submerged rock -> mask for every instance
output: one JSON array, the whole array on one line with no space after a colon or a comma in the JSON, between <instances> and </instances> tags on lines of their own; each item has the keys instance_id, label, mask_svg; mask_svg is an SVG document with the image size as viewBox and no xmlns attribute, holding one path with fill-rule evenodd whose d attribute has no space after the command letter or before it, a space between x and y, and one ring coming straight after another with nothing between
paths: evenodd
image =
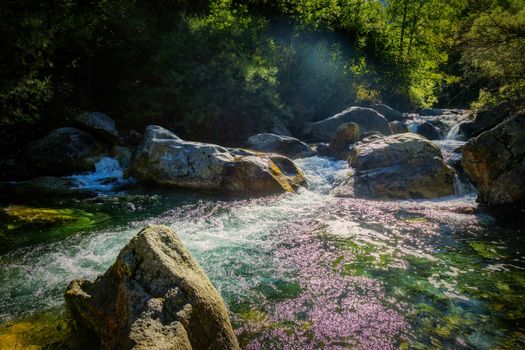
<instances>
[{"instance_id":1,"label":"submerged rock","mask_svg":"<svg viewBox=\"0 0 525 350\"><path fill-rule=\"evenodd\" d=\"M359 126L355 123L346 123L341 125L340 125L332 136L327 150L328 155L333 157L337 159L341 159L346 160L350 151L350 145L352 145L359 141L360 137L360 130Z\"/></svg>"},{"instance_id":2,"label":"submerged rock","mask_svg":"<svg viewBox=\"0 0 525 350\"><path fill-rule=\"evenodd\" d=\"M75 120L75 124L79 127L89 132L93 135L97 136L103 140L113 144L117 144L121 143L121 139L114 120L105 114L100 112L88 112L80 114Z\"/></svg>"},{"instance_id":3,"label":"submerged rock","mask_svg":"<svg viewBox=\"0 0 525 350\"><path fill-rule=\"evenodd\" d=\"M523 204L525 200L525 113L524 112L506 121L472 139L462 148L463 152L462 165L469 177L478 189L478 201L490 205L513 204Z\"/></svg>"},{"instance_id":4,"label":"submerged rock","mask_svg":"<svg viewBox=\"0 0 525 350\"><path fill-rule=\"evenodd\" d=\"M384 116L389 122L396 121L401 121L404 119L402 113L396 110L385 104L374 104L370 107L375 110Z\"/></svg>"},{"instance_id":5,"label":"submerged rock","mask_svg":"<svg viewBox=\"0 0 525 350\"><path fill-rule=\"evenodd\" d=\"M398 134L405 133L409 132L408 126L404 123L399 121L393 121L389 123L392 133L393 134Z\"/></svg>"},{"instance_id":6,"label":"submerged rock","mask_svg":"<svg viewBox=\"0 0 525 350\"><path fill-rule=\"evenodd\" d=\"M27 350L42 349L89 349L96 348L91 335L73 331L70 318L66 313L64 308L50 310L3 323L0 323L0 350L12 350L23 349Z\"/></svg>"},{"instance_id":7,"label":"submerged rock","mask_svg":"<svg viewBox=\"0 0 525 350\"><path fill-rule=\"evenodd\" d=\"M368 197L382 199L435 198L454 194L453 179L454 171L443 160L440 149L435 145L419 135L409 133L387 136L374 136L359 143L353 148L349 158L349 164L357 171L347 182L337 189L335 194L339 196Z\"/></svg>"},{"instance_id":8,"label":"submerged rock","mask_svg":"<svg viewBox=\"0 0 525 350\"><path fill-rule=\"evenodd\" d=\"M164 226L148 226L140 232L122 250L114 263L105 273L94 281L76 280L71 282L65 294L66 302L75 319L96 334L100 339L102 349L212 349L221 350L240 349L233 331L226 308L220 296L202 269L184 246L173 230Z\"/></svg>"},{"instance_id":9,"label":"submerged rock","mask_svg":"<svg viewBox=\"0 0 525 350\"><path fill-rule=\"evenodd\" d=\"M53 130L46 136L36 141L29 145L24 154L29 167L33 170L35 175L68 175L68 174L94 170L96 161L103 150L103 146L85 131L74 128L67 127Z\"/></svg>"},{"instance_id":10,"label":"submerged rock","mask_svg":"<svg viewBox=\"0 0 525 350\"><path fill-rule=\"evenodd\" d=\"M130 166L129 173L139 180L164 185L172 185L200 189L225 190L234 192L263 194L295 191L304 181L304 177L300 169L290 160L285 157L274 154L261 154L253 152L228 149L217 145L195 142L184 141L170 131L158 126L148 126L142 142L135 153Z\"/></svg>"},{"instance_id":11,"label":"submerged rock","mask_svg":"<svg viewBox=\"0 0 525 350\"><path fill-rule=\"evenodd\" d=\"M425 137L430 140L437 140L441 138L439 129L433 124L429 122L426 122L420 125L419 125L417 129L417 133Z\"/></svg>"},{"instance_id":12,"label":"submerged rock","mask_svg":"<svg viewBox=\"0 0 525 350\"><path fill-rule=\"evenodd\" d=\"M245 144L247 148L263 152L268 152L281 154L293 158L300 158L314 155L315 153L309 145L295 138L289 136L285 136L268 133L262 133L249 137Z\"/></svg>"},{"instance_id":13,"label":"submerged rock","mask_svg":"<svg viewBox=\"0 0 525 350\"><path fill-rule=\"evenodd\" d=\"M0 252L8 251L18 247L48 241L57 240L80 230L86 229L108 219L107 215L99 213L92 213L77 209L65 208L47 208L12 205L0 210Z\"/></svg>"},{"instance_id":14,"label":"submerged rock","mask_svg":"<svg viewBox=\"0 0 525 350\"><path fill-rule=\"evenodd\" d=\"M313 123L306 123L303 128L302 133L306 139L315 142L327 142L335 132L340 125L351 122L358 124L362 132L373 131L377 131L385 135L390 135L391 133L390 127L386 118L376 111L370 108L358 107L351 107L346 110L327 119Z\"/></svg>"}]
</instances>

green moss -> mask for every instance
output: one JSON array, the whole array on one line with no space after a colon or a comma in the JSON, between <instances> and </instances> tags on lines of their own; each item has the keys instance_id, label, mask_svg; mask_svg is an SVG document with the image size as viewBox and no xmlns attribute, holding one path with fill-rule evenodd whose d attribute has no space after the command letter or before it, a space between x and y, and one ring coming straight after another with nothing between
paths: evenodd
<instances>
[{"instance_id":1,"label":"green moss","mask_svg":"<svg viewBox=\"0 0 525 350\"><path fill-rule=\"evenodd\" d=\"M8 251L18 247L37 243L59 239L69 234L89 228L101 222L108 220L110 216L100 213L92 213L77 209L73 209L35 208L23 206L10 206L0 211L2 216L0 226L0 232L4 232L0 237L0 252Z\"/></svg>"},{"instance_id":2,"label":"green moss","mask_svg":"<svg viewBox=\"0 0 525 350\"><path fill-rule=\"evenodd\" d=\"M269 299L277 301L287 299L292 299L296 298L301 294L302 290L301 286L295 282L291 282L280 279L268 279L267 283L261 284L257 289Z\"/></svg>"},{"instance_id":3,"label":"green moss","mask_svg":"<svg viewBox=\"0 0 525 350\"><path fill-rule=\"evenodd\" d=\"M478 255L484 258L489 259L494 259L505 258L505 255L501 252L499 248L493 244L492 244L485 242L470 242L469 245L475 250Z\"/></svg>"},{"instance_id":4,"label":"green moss","mask_svg":"<svg viewBox=\"0 0 525 350\"><path fill-rule=\"evenodd\" d=\"M60 309L37 314L29 317L0 324L0 350L35 349L81 349L96 348L96 341L92 336L81 331L75 331L72 325L72 321L68 313L64 310Z\"/></svg>"},{"instance_id":5,"label":"green moss","mask_svg":"<svg viewBox=\"0 0 525 350\"><path fill-rule=\"evenodd\" d=\"M338 256L332 263L334 269L341 267L340 273L365 276L381 280L384 284L386 294L410 306L405 314L419 342L410 341L409 348L434 349L455 347L459 339L464 343L474 346L487 343L479 334L489 334L494 337L508 329L508 324L522 324L525 319L525 275L521 270L500 268L489 268L486 261L495 260L499 263L505 263L507 258L503 249L489 242L476 241L443 246L429 258L393 252L371 244L348 239L327 237L348 253ZM525 340L521 333L504 340L505 344L498 343L498 349L519 349ZM403 220L419 219L406 215Z\"/></svg>"}]
</instances>

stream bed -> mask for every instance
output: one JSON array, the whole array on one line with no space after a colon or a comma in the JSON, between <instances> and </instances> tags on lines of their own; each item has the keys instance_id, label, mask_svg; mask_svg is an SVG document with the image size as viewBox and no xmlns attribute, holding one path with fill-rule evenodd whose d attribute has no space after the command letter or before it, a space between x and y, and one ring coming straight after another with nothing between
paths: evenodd
<instances>
[{"instance_id":1,"label":"stream bed","mask_svg":"<svg viewBox=\"0 0 525 350\"><path fill-rule=\"evenodd\" d=\"M58 200L39 198L16 204L37 208L72 209L105 217L60 236L52 235L58 228L27 228L19 234L29 237L25 246L0 254L0 348L93 348L64 335L70 331L62 295L70 280L77 278L94 279L111 265L119 251L147 223L165 224L173 227L209 276L228 306L237 336L243 349L525 349L525 250L522 219L508 220L477 207L474 193L466 191L455 196L435 200L379 201L332 197L329 191L349 173L346 162L311 157L296 161L306 175L310 187L297 193L254 199L233 198L185 191L142 189L114 192L108 187L96 197ZM50 239L31 241L32 234L41 237L43 229Z\"/></svg>"}]
</instances>

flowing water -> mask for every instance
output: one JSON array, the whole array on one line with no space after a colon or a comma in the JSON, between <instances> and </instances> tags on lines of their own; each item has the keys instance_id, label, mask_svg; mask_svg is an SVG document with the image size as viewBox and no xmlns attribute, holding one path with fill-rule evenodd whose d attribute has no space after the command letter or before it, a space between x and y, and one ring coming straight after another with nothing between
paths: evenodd
<instances>
[{"instance_id":1,"label":"flowing water","mask_svg":"<svg viewBox=\"0 0 525 350\"><path fill-rule=\"evenodd\" d=\"M308 178L309 188L298 193L255 199L230 198L192 192L144 189L100 195L91 199L43 200L25 205L71 208L108 215L110 219L98 222L64 238L31 244L0 256L0 322L0 343L17 332L19 344L65 344L42 337L26 335L18 322L36 323L46 330L39 316L48 312L63 314L63 293L69 281L75 278L93 279L109 267L120 250L145 223L162 223L173 227L208 274L228 305L236 332L244 349L525 349L525 258L522 223L509 223L477 207L474 193L429 201L376 201L332 197L329 192L350 172L345 162L312 157L297 161Z\"/></svg>"}]
</instances>

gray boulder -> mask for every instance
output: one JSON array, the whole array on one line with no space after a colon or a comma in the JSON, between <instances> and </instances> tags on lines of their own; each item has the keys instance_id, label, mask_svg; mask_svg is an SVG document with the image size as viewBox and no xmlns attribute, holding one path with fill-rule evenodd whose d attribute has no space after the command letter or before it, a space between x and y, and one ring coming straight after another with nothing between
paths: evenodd
<instances>
[{"instance_id":1,"label":"gray boulder","mask_svg":"<svg viewBox=\"0 0 525 350\"><path fill-rule=\"evenodd\" d=\"M355 174L347 182L337 189L335 194L340 196L363 197L367 198L388 199L435 198L454 194L453 180L454 172L443 160L440 149L435 145L419 135L408 133L389 136L374 136L359 143L353 148L349 158L349 163L355 170Z\"/></svg>"},{"instance_id":2,"label":"gray boulder","mask_svg":"<svg viewBox=\"0 0 525 350\"><path fill-rule=\"evenodd\" d=\"M34 175L66 175L86 171L93 171L99 155L104 151L104 147L89 134L85 131L74 128L67 127L53 130L46 136L30 144L24 153L24 157L31 169L33 169Z\"/></svg>"},{"instance_id":3,"label":"gray boulder","mask_svg":"<svg viewBox=\"0 0 525 350\"><path fill-rule=\"evenodd\" d=\"M102 349L167 349L222 350L239 349L224 302L202 269L194 259L173 230L164 226L148 226L140 232L122 249L115 262L105 273L93 282L85 280L75 280L71 282L65 294L66 302L75 320L99 337Z\"/></svg>"},{"instance_id":4,"label":"gray boulder","mask_svg":"<svg viewBox=\"0 0 525 350\"><path fill-rule=\"evenodd\" d=\"M358 124L362 132L373 131L377 131L385 135L390 135L391 131L388 122L385 117L376 111L370 108L358 107L351 107L346 110L327 119L313 123L307 123L303 126L302 133L305 139L314 142L328 142L339 126L345 123L352 122Z\"/></svg>"},{"instance_id":5,"label":"gray boulder","mask_svg":"<svg viewBox=\"0 0 525 350\"><path fill-rule=\"evenodd\" d=\"M98 137L103 140L112 144L117 144L121 143L120 135L116 127L115 121L105 114L100 112L87 112L79 115L75 120L76 126L87 131L91 134Z\"/></svg>"},{"instance_id":6,"label":"gray boulder","mask_svg":"<svg viewBox=\"0 0 525 350\"><path fill-rule=\"evenodd\" d=\"M525 113L523 112L470 140L462 149L463 154L462 163L464 169L471 180L478 188L478 201L491 206L506 204L523 204L525 200Z\"/></svg>"},{"instance_id":7,"label":"gray boulder","mask_svg":"<svg viewBox=\"0 0 525 350\"><path fill-rule=\"evenodd\" d=\"M417 133L425 137L430 140L438 140L441 138L439 129L431 123L429 122L424 122L423 124L419 125L417 129Z\"/></svg>"},{"instance_id":8,"label":"gray boulder","mask_svg":"<svg viewBox=\"0 0 525 350\"><path fill-rule=\"evenodd\" d=\"M163 185L169 185L199 189L222 190L245 193L263 194L276 193L288 191L292 192L304 183L304 177L300 169L288 158L274 154L262 154L254 152L229 149L217 145L195 142L184 141L170 131L158 126L147 126L143 140L135 152L129 170L129 174L142 181Z\"/></svg>"},{"instance_id":9,"label":"gray boulder","mask_svg":"<svg viewBox=\"0 0 525 350\"><path fill-rule=\"evenodd\" d=\"M315 153L309 145L295 138L289 136L285 136L268 133L262 133L249 137L245 144L246 147L257 151L276 153L295 158L300 158L314 155Z\"/></svg>"},{"instance_id":10,"label":"gray boulder","mask_svg":"<svg viewBox=\"0 0 525 350\"><path fill-rule=\"evenodd\" d=\"M396 121L401 121L404 119L402 113L396 110L385 104L374 104L370 107L375 110L384 116L389 122Z\"/></svg>"}]
</instances>

